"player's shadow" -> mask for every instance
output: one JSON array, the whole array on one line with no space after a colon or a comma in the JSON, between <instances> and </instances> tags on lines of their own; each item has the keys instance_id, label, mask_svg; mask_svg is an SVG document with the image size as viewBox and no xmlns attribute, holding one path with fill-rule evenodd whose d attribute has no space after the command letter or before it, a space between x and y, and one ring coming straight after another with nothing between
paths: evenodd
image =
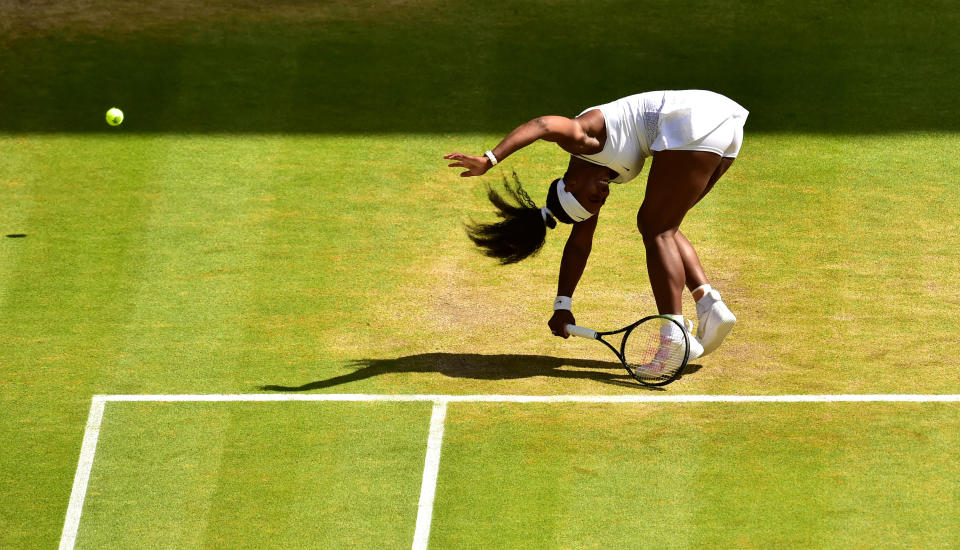
<instances>
[{"instance_id":1,"label":"player's shadow","mask_svg":"<svg viewBox=\"0 0 960 550\"><path fill-rule=\"evenodd\" d=\"M427 353L391 359L361 359L352 361L349 366L353 371L345 374L296 386L274 385L259 386L263 391L294 392L325 389L388 374L403 373L439 373L449 377L488 380L520 379L538 377L549 377L565 379L582 379L635 388L660 389L642 385L633 379L618 362L560 358L534 355L497 355L442 353ZM700 365L691 364L686 366L681 377L694 373L700 369Z\"/></svg>"}]
</instances>

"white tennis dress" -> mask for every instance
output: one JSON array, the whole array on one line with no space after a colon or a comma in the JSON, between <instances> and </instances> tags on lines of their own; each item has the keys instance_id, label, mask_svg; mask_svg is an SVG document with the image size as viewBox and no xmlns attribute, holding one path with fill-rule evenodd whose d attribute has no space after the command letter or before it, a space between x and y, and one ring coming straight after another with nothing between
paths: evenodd
<instances>
[{"instance_id":1,"label":"white tennis dress","mask_svg":"<svg viewBox=\"0 0 960 550\"><path fill-rule=\"evenodd\" d=\"M646 157L652 156L654 151L671 150L696 150L713 152L726 157L736 157L742 141L742 129L749 112L731 99L711 91L699 90L658 91L636 94L584 110L581 115L595 109L600 110L605 120L607 138L602 151L592 155L575 155L589 162L608 167L619 175L611 181L618 183L630 181L640 173Z\"/></svg>"}]
</instances>

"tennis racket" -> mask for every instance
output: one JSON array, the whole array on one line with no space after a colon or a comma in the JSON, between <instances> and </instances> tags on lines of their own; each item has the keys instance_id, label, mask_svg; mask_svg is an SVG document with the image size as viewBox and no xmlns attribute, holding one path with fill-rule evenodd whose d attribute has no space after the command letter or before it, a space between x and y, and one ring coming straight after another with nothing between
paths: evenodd
<instances>
[{"instance_id":1,"label":"tennis racket","mask_svg":"<svg viewBox=\"0 0 960 550\"><path fill-rule=\"evenodd\" d=\"M614 352L630 375L640 383L649 386L664 386L679 377L689 358L689 342L687 333L683 326L675 320L661 315L649 316L618 330L606 332L600 332L575 325L566 325L566 330L570 335L597 340L601 342ZM618 335L623 334L618 348L604 338Z\"/></svg>"}]
</instances>

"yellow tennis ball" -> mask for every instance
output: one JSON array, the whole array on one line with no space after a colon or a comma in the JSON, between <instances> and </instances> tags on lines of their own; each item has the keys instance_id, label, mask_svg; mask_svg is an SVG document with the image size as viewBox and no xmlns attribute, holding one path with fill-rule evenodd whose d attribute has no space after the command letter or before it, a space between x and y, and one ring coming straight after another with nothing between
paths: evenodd
<instances>
[{"instance_id":1,"label":"yellow tennis ball","mask_svg":"<svg viewBox=\"0 0 960 550\"><path fill-rule=\"evenodd\" d=\"M118 108L115 107L108 110L106 114L106 120L109 125L113 126L117 126L121 124L124 118L123 112Z\"/></svg>"}]
</instances>

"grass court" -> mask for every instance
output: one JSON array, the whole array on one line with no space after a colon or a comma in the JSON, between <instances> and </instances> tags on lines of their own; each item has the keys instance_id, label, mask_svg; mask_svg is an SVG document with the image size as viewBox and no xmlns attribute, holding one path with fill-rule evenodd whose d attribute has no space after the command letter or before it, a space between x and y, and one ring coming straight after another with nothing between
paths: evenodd
<instances>
[{"instance_id":1,"label":"grass court","mask_svg":"<svg viewBox=\"0 0 960 550\"><path fill-rule=\"evenodd\" d=\"M504 2L485 7L463 2L203 2L162 1L143 6L111 1L25 4L0 0L0 441L0 548L49 548L61 543L94 395L272 395L292 401L106 401L76 536L76 548L407 548L414 543L433 401L309 401L323 394L470 396L598 396L957 395L960 382L952 355L960 320L960 190L960 112L954 108L960 10L948 2L725 2L638 4L631 2ZM430 548L954 547L960 544L960 405L956 402L478 402L448 402L428 542ZM462 222L490 216L482 184L516 171L537 202L567 162L550 144L531 145L479 180L460 180L440 157L450 151L482 153L520 123L541 114L574 115L585 107L641 90L706 88L728 95L750 110L741 157L682 226L740 323L725 344L660 392L639 388L599 345L551 338L547 327L566 227L552 231L540 256L504 269L474 251ZM574 304L578 323L599 328L618 327L654 310L635 215L644 194L643 176L611 191ZM125 110L123 126L108 128L102 114L113 105Z\"/></svg>"}]
</instances>

